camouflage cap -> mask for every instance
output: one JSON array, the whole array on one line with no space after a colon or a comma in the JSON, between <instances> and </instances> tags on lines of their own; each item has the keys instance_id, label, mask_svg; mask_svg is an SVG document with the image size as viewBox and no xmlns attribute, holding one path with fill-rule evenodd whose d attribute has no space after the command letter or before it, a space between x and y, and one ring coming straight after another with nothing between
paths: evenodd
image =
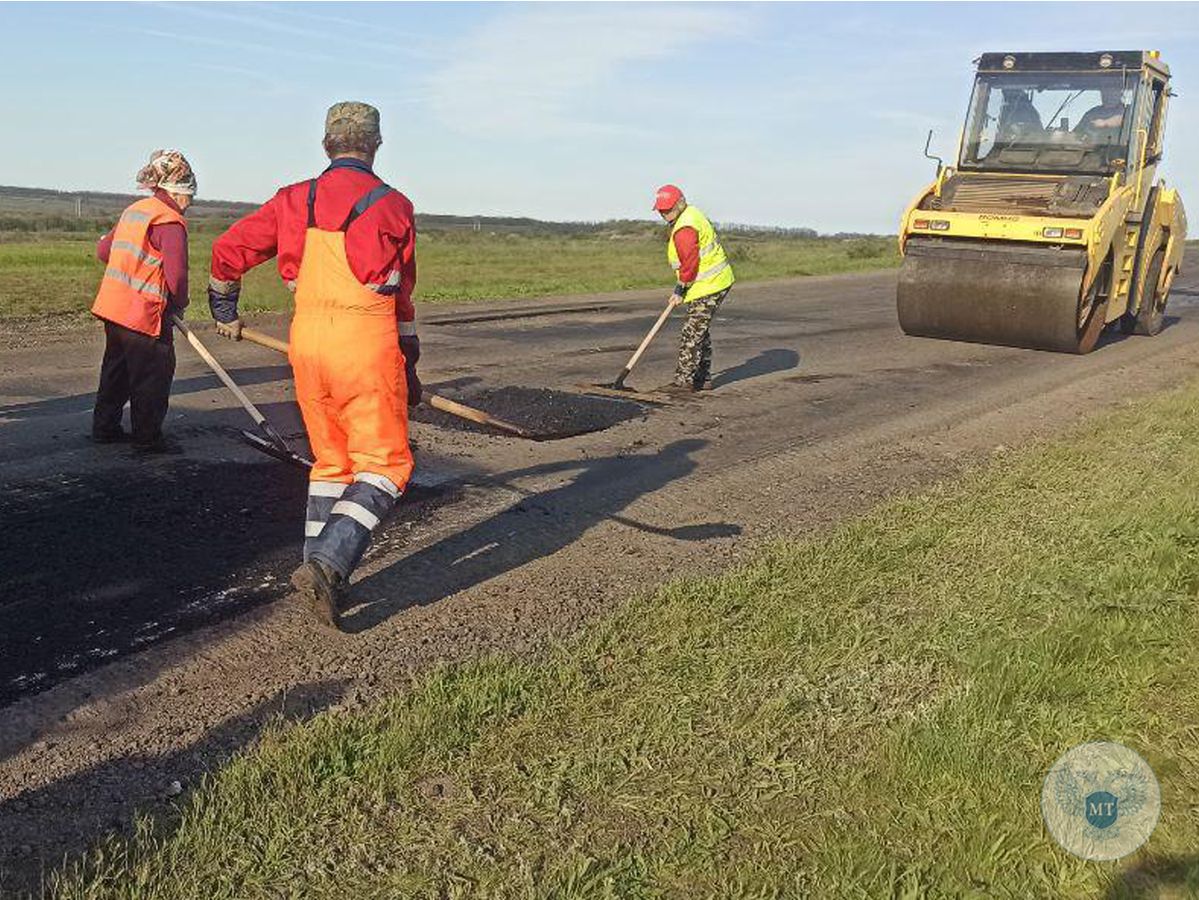
<instances>
[{"instance_id":1,"label":"camouflage cap","mask_svg":"<svg viewBox=\"0 0 1199 900\"><path fill-rule=\"evenodd\" d=\"M342 101L331 106L327 112L325 130L326 138L343 138L351 141L372 140L376 145L380 140L379 111L371 105L355 101Z\"/></svg>"}]
</instances>

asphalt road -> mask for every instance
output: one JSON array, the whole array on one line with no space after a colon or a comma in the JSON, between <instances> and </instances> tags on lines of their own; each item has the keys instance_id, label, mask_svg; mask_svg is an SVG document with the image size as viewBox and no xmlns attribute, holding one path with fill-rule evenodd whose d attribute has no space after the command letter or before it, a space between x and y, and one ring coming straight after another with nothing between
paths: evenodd
<instances>
[{"instance_id":1,"label":"asphalt road","mask_svg":"<svg viewBox=\"0 0 1199 900\"><path fill-rule=\"evenodd\" d=\"M413 428L419 476L416 487L365 561L344 635L321 632L287 599L286 578L299 559L303 514L304 473L251 451L231 435L249 421L183 341L168 427L184 446L184 455L137 460L123 447L93 447L85 438L102 347L95 328L67 336L5 331L0 359L0 777L0 830L41 836L47 855L69 848L155 796L159 774L201 772L209 755L235 748L298 695L314 709L384 689L439 661L531 647L670 577L717 569L766 537L805 533L1021 442L1053 433L1092 412L1175 383L1197 371L1199 278L1183 277L1176 286L1166 330L1156 338L1109 336L1087 357L905 337L895 324L893 272L738 285L715 321L715 391L668 407L588 406L583 419L599 431L540 443L484 434L423 411ZM559 425L570 404L554 392L614 377L665 299L657 291L631 294L421 309L422 372L428 387L535 427L541 416ZM285 435L304 441L286 366L266 349L200 333ZM669 381L678 326L674 320L629 381L638 389ZM282 336L285 323L264 318L257 325Z\"/></svg>"},{"instance_id":2,"label":"asphalt road","mask_svg":"<svg viewBox=\"0 0 1199 900\"><path fill-rule=\"evenodd\" d=\"M304 475L238 444L235 430L250 424L182 339L178 340L179 368L168 427L186 449L183 455L138 460L124 447L93 447L85 439L100 346L94 329L72 339L0 353L0 516L6 534L0 552L0 705L129 653L282 596L296 554L304 490ZM688 420L719 414L750 427L753 433L708 449L715 472L856 421L873 422L967 393L1010 386L1014 400L1022 378L1083 379L1098 368L1134 364L1197 337L1192 281L1177 285L1171 325L1159 339L1112 339L1090 358L905 338L894 325L892 273L739 287L716 322L716 392L686 409ZM439 391L536 429L553 401L552 430L570 429L569 398L507 387L570 389L576 383L610 380L652 316L658 296L649 301L621 296L557 302L437 307L423 319L426 379ZM421 477L398 521L419 519L453 496L453 483L520 467L526 448L441 415L425 413L415 427ZM222 341L200 332L281 430L303 446L303 434L284 361L265 349ZM630 437L651 442L656 421L676 413L593 399L579 399L579 427L595 429L618 421ZM667 381L675 334L666 333L630 382L645 389ZM536 455L542 467L570 459L589 442L585 436ZM267 320L264 325L281 334L282 323Z\"/></svg>"}]
</instances>

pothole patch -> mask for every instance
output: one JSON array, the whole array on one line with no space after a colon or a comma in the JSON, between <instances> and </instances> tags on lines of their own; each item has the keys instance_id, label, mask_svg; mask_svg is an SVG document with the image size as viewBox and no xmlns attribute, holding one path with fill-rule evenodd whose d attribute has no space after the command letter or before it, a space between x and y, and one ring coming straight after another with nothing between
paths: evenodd
<instances>
[{"instance_id":1,"label":"pothole patch","mask_svg":"<svg viewBox=\"0 0 1199 900\"><path fill-rule=\"evenodd\" d=\"M559 439L604 430L626 421L644 417L647 411L639 404L630 400L592 396L548 389L508 386L479 391L452 398L524 429L542 440ZM413 415L413 420L450 430L486 434L495 434L491 428L421 405Z\"/></svg>"}]
</instances>

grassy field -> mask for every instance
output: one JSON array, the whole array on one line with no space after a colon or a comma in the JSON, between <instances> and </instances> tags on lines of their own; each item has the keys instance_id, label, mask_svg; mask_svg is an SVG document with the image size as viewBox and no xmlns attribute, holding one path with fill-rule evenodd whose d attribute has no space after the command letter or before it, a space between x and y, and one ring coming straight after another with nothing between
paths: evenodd
<instances>
[{"instance_id":1,"label":"grassy field","mask_svg":"<svg viewBox=\"0 0 1199 900\"><path fill-rule=\"evenodd\" d=\"M430 898L855 897L1190 897L1199 892L1199 742L1199 383L1105 417L1059 442L1001 456L984 468L921 496L898 500L815 540L777 543L722 577L671 583L535 659L494 658L424 676L406 693L361 714L324 714L303 725L273 731L180 803L176 817L140 823L136 839L108 842L55 879L57 897L426 897ZM1039 813L1041 778L1065 749L1096 738L1125 742L1149 760L1162 784L1162 818L1148 846L1122 863L1087 863L1066 854L1046 835Z\"/></svg>"},{"instance_id":2,"label":"grassy field","mask_svg":"<svg viewBox=\"0 0 1199 900\"><path fill-rule=\"evenodd\" d=\"M417 302L476 300L597 292L660 286L666 292L672 282L666 261L664 236L625 235L568 237L460 231L429 232L419 235ZM86 318L103 268L94 258L94 237L59 237L12 233L0 236L0 318L56 314ZM865 238L855 240L746 237L736 236L726 240L739 279L748 280L863 270L898 264L894 240ZM273 261L251 272L244 283L242 308L247 312L290 309L291 296L278 277ZM214 231L195 229L191 237L192 283L190 316L208 316L204 292Z\"/></svg>"}]
</instances>

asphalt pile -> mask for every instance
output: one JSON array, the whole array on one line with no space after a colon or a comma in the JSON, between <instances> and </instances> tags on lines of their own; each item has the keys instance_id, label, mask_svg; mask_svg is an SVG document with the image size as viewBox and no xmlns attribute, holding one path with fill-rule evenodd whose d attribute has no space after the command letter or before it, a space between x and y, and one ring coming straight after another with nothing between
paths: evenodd
<instances>
[{"instance_id":1,"label":"asphalt pile","mask_svg":"<svg viewBox=\"0 0 1199 900\"><path fill-rule=\"evenodd\" d=\"M500 388L486 389L453 398L525 429L543 439L563 438L607 429L625 421L646 416L645 409L636 402L547 389L508 386ZM420 407L413 417L418 421L457 431L493 434L490 428L426 407Z\"/></svg>"}]
</instances>

